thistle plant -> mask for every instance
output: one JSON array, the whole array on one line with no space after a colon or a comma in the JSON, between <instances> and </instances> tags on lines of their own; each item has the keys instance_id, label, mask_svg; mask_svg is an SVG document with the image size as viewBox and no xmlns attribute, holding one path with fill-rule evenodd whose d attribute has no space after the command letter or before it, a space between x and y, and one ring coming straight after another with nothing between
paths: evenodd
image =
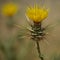
<instances>
[{"instance_id":1,"label":"thistle plant","mask_svg":"<svg viewBox=\"0 0 60 60\"><path fill-rule=\"evenodd\" d=\"M48 10L38 6L39 5L35 5L32 7L28 7L26 13L27 18L34 23L30 25L32 29L31 29L30 33L31 31L31 39L36 42L37 46L37 50L39 54L39 58L42 60L44 60L43 56L41 54L39 43L39 42L45 38L46 33L44 32L45 30L46 29L42 27L42 21L46 19L44 18L47 18L48 14Z\"/></svg>"},{"instance_id":2,"label":"thistle plant","mask_svg":"<svg viewBox=\"0 0 60 60\"><path fill-rule=\"evenodd\" d=\"M12 3L7 3L3 5L2 8L2 14L6 16L7 16L8 20L7 21L7 26L10 28L14 26L14 21L13 17L17 12L18 9L16 4Z\"/></svg>"},{"instance_id":3,"label":"thistle plant","mask_svg":"<svg viewBox=\"0 0 60 60\"><path fill-rule=\"evenodd\" d=\"M43 24L42 23L48 16L48 10L44 8L40 7L36 4L32 7L32 6L27 8L26 13L27 20L29 21L31 27L31 29L27 28L30 32L32 34L30 35L32 40L36 42L37 46L37 50L39 55L39 58L42 60L44 60L44 57L42 56L40 47L39 42L43 40L44 39L46 34L45 31L46 28L43 28L42 26ZM14 23L13 17L17 11L17 9L18 9L16 5L12 3L9 3L5 5L2 7L2 13L10 19L7 21L7 25L9 28L14 26L14 25L18 27L21 27L15 24ZM14 57L14 60L15 60L15 57L13 56L9 57L11 56L9 56L8 60L11 59L9 60L13 60ZM21 37L19 34L18 36L18 40L20 36ZM33 24L30 23L32 21ZM12 55L11 53L10 55Z\"/></svg>"}]
</instances>

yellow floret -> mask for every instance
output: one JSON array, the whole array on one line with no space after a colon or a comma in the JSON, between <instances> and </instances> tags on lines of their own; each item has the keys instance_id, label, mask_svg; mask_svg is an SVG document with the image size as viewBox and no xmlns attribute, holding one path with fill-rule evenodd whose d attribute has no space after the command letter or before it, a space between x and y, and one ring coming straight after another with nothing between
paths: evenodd
<instances>
[{"instance_id":1,"label":"yellow floret","mask_svg":"<svg viewBox=\"0 0 60 60\"><path fill-rule=\"evenodd\" d=\"M47 18L48 14L48 11L45 9L41 8L36 5L33 6L35 7L28 7L26 13L26 14L28 17L30 19L35 22L40 22L46 18Z\"/></svg>"},{"instance_id":2,"label":"yellow floret","mask_svg":"<svg viewBox=\"0 0 60 60\"><path fill-rule=\"evenodd\" d=\"M7 16L13 16L17 11L17 6L16 5L12 3L8 3L8 4L3 5L2 9L2 13Z\"/></svg>"}]
</instances>

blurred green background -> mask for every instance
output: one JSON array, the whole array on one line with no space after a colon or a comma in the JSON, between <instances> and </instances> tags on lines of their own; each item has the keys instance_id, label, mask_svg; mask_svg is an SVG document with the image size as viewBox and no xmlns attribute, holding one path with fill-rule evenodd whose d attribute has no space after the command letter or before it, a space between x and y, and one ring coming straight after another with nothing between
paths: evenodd
<instances>
[{"instance_id":1,"label":"blurred green background","mask_svg":"<svg viewBox=\"0 0 60 60\"><path fill-rule=\"evenodd\" d=\"M41 52L45 60L60 60L59 56L60 58L60 0L0 0L0 60L40 60L38 56L38 55L35 42L30 39L30 36L28 36L29 32L30 31L26 30L23 26L25 26L29 27L29 25L26 19L25 14L26 8L31 5L35 5L33 4L36 3L41 6L44 6L49 9L49 14L47 19L45 21L44 19L43 26L45 26L49 25L49 26L46 32L49 34L47 35L45 40L41 41L40 42ZM8 19L7 17L2 15L1 10L2 5L6 4L4 3L10 3L8 2L12 2L18 5L19 9L18 12L13 18L16 24L20 26L20 28L19 28L16 26L12 27L14 28L12 29L7 28L6 23Z\"/></svg>"}]
</instances>

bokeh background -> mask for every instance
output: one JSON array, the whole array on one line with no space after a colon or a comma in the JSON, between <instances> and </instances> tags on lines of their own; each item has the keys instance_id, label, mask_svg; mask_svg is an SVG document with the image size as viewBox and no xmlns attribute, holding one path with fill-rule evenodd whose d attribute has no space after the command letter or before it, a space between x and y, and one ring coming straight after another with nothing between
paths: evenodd
<instances>
[{"instance_id":1,"label":"bokeh background","mask_svg":"<svg viewBox=\"0 0 60 60\"><path fill-rule=\"evenodd\" d=\"M29 25L26 18L25 13L27 12L25 12L27 7L31 5L35 5L33 4L36 3L41 6L43 6L49 9L49 14L47 19L45 21L44 19L43 26L45 26L49 25L47 31L45 31L49 34L46 36L46 39L42 41L40 41L41 52L45 60L60 60L59 56L60 58L60 0L0 0L0 60L40 60L38 56L38 55L35 42L31 40L29 34L28 36L29 32L29 31L23 27L29 27ZM10 3L8 2L12 2L16 4L17 4L19 9L17 14L13 16L13 18L16 24L20 26L20 27L15 26L11 29L7 28L6 23L8 19L8 17L7 17L3 15L2 16L1 7L6 3Z\"/></svg>"}]
</instances>

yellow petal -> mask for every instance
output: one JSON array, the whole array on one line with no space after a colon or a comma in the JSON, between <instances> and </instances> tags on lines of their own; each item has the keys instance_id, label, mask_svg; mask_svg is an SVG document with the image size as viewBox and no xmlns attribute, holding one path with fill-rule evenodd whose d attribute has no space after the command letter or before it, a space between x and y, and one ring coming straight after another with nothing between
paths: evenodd
<instances>
[{"instance_id":1,"label":"yellow petal","mask_svg":"<svg viewBox=\"0 0 60 60\"><path fill-rule=\"evenodd\" d=\"M40 22L45 19L48 15L48 13L47 9L44 9L40 7L39 9L39 6L35 5L33 5L35 6L30 8L28 7L26 14L29 18L31 20L36 22Z\"/></svg>"},{"instance_id":2,"label":"yellow petal","mask_svg":"<svg viewBox=\"0 0 60 60\"><path fill-rule=\"evenodd\" d=\"M11 16L15 14L16 13L18 8L17 7L15 4L11 3L6 3L8 4L3 5L2 9L2 13L7 16Z\"/></svg>"}]
</instances>

